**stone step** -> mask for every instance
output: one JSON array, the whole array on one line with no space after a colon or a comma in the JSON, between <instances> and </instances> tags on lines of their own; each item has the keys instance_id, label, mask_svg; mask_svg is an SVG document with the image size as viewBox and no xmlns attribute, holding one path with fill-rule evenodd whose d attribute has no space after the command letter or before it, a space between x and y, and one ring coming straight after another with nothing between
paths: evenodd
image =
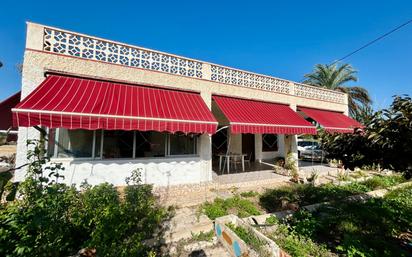
<instances>
[{"instance_id":1,"label":"stone step","mask_svg":"<svg viewBox=\"0 0 412 257\"><path fill-rule=\"evenodd\" d=\"M171 231L167 231L164 236L165 240L165 243L177 242L183 239L187 239L191 238L193 234L197 234L201 232L206 233L213 229L213 223L209 223L211 224L205 224L193 226L182 229Z\"/></svg>"},{"instance_id":2,"label":"stone step","mask_svg":"<svg viewBox=\"0 0 412 257\"><path fill-rule=\"evenodd\" d=\"M173 243L169 249L170 256L177 257L185 257L189 256L194 257L229 257L231 256L215 236L211 241L200 241L184 243L179 247L178 245L182 243Z\"/></svg>"},{"instance_id":3,"label":"stone step","mask_svg":"<svg viewBox=\"0 0 412 257\"><path fill-rule=\"evenodd\" d=\"M213 223L208 217L203 214L198 214L197 209L191 208L180 208L182 209L177 209L175 215L170 222L167 230L164 236L166 243L175 242L185 239L191 238L193 234L197 234L202 232L206 233L213 229Z\"/></svg>"}]
</instances>

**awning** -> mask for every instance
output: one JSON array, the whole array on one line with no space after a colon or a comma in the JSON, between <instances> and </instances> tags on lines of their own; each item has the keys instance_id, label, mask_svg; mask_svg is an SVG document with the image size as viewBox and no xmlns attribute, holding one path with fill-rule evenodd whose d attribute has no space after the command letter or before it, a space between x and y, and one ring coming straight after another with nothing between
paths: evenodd
<instances>
[{"instance_id":1,"label":"awning","mask_svg":"<svg viewBox=\"0 0 412 257\"><path fill-rule=\"evenodd\" d=\"M94 130L99 129L116 130L135 130L148 131L148 130L191 133L216 133L217 122L208 108L198 93L151 87L101 81L92 79L55 75L50 75L29 95L13 109L13 119L16 126L30 127L38 125L53 128L83 129Z\"/></svg>"},{"instance_id":2,"label":"awning","mask_svg":"<svg viewBox=\"0 0 412 257\"><path fill-rule=\"evenodd\" d=\"M6 131L10 128L12 128L12 130L16 130L16 129L13 125L12 111L11 111L20 101L21 93L20 91L5 99L4 101L0 102L0 131Z\"/></svg>"},{"instance_id":3,"label":"awning","mask_svg":"<svg viewBox=\"0 0 412 257\"><path fill-rule=\"evenodd\" d=\"M329 111L302 107L298 107L298 109L317 122L327 131L329 132L352 133L354 132L354 128L359 128L363 127L363 125L340 112Z\"/></svg>"},{"instance_id":4,"label":"awning","mask_svg":"<svg viewBox=\"0 0 412 257\"><path fill-rule=\"evenodd\" d=\"M262 134L266 133L271 134L316 134L316 128L309 122L305 120L295 112L287 105L278 104L266 102L233 98L221 96L212 96L215 102L229 121L232 134L233 133L245 133Z\"/></svg>"}]
</instances>

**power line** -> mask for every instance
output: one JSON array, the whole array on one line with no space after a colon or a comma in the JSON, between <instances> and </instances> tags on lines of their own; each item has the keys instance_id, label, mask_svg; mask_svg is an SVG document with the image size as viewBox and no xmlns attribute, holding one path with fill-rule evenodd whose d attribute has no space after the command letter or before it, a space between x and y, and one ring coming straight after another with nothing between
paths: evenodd
<instances>
[{"instance_id":1,"label":"power line","mask_svg":"<svg viewBox=\"0 0 412 257\"><path fill-rule=\"evenodd\" d=\"M387 32L375 39L371 41L359 48L353 51L339 59L330 64L332 65L335 64L345 59L362 50L373 44L378 41L393 33L403 27L411 23L412 23L412 19L402 23L402 24Z\"/></svg>"},{"instance_id":2,"label":"power line","mask_svg":"<svg viewBox=\"0 0 412 257\"><path fill-rule=\"evenodd\" d=\"M331 63L330 65L333 65L345 59L362 50L373 44L382 39L395 32L405 26L411 23L412 23L412 19L411 19L399 25L393 29L383 34L377 38L371 41L357 49L353 51L339 59ZM305 78L300 81L301 84L305 79Z\"/></svg>"}]
</instances>

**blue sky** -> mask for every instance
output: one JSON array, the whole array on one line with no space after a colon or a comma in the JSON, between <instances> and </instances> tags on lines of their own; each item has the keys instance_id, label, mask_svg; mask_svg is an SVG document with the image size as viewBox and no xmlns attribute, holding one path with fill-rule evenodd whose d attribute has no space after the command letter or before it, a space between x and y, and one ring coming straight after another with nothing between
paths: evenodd
<instances>
[{"instance_id":1,"label":"blue sky","mask_svg":"<svg viewBox=\"0 0 412 257\"><path fill-rule=\"evenodd\" d=\"M0 101L20 89L22 79L16 68L17 64L22 63L25 43L26 21L31 21L176 54L229 66L297 81L302 79L303 74L310 72L315 64L332 62L396 26L412 18L412 1L266 1L94 1L69 1L3 1L1 5L0 26L0 59L4 65L0 70ZM406 27L362 51L346 60L359 71L359 85L368 89L375 103L375 108L385 107L391 103L391 96L397 94L412 94L412 24Z\"/></svg>"}]
</instances>

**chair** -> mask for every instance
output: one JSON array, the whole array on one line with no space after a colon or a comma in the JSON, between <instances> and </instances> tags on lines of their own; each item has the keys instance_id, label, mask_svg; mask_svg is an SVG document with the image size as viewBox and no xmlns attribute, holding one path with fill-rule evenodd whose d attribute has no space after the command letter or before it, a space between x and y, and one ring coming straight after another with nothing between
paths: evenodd
<instances>
[{"instance_id":1,"label":"chair","mask_svg":"<svg viewBox=\"0 0 412 257\"><path fill-rule=\"evenodd\" d=\"M250 153L245 157L244 162L248 164L249 168L251 168L251 165L252 153Z\"/></svg>"},{"instance_id":2,"label":"chair","mask_svg":"<svg viewBox=\"0 0 412 257\"><path fill-rule=\"evenodd\" d=\"M237 170L237 166L238 164L242 165L242 160L241 155L235 154L231 154L230 160L230 164L232 164L235 170L236 172Z\"/></svg>"}]
</instances>

